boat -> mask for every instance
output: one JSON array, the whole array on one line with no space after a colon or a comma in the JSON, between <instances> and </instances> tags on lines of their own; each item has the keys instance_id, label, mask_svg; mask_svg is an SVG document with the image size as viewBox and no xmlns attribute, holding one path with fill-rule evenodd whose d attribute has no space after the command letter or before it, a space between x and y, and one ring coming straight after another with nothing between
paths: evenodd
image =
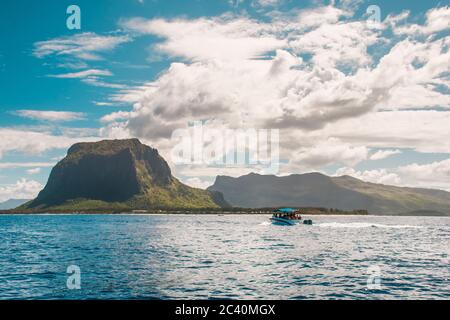
<instances>
[{"instance_id":1,"label":"boat","mask_svg":"<svg viewBox=\"0 0 450 320\"><path fill-rule=\"evenodd\" d=\"M298 210L291 208L281 208L276 210L275 210L271 218L270 219L274 225L294 225L299 224L302 220L299 210Z\"/></svg>"}]
</instances>

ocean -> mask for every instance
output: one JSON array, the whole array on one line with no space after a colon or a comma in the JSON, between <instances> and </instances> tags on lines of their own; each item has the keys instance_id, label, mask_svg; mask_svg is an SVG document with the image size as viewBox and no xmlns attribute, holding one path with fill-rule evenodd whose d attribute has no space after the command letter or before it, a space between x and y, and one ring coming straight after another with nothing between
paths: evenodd
<instances>
[{"instance_id":1,"label":"ocean","mask_svg":"<svg viewBox=\"0 0 450 320\"><path fill-rule=\"evenodd\" d=\"M315 225L277 226L270 224L268 215L0 215L0 299L450 299L450 218L441 217L335 216L311 216Z\"/></svg>"}]
</instances>

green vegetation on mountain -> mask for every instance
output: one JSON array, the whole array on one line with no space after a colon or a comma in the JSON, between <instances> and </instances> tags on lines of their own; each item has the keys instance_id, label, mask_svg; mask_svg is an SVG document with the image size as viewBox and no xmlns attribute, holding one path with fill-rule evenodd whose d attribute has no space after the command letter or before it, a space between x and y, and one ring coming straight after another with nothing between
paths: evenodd
<instances>
[{"instance_id":1,"label":"green vegetation on mountain","mask_svg":"<svg viewBox=\"0 0 450 320\"><path fill-rule=\"evenodd\" d=\"M425 215L436 215L450 213L450 193L439 190L415 188L401 187L365 182L349 176L333 177L333 181L340 186L360 193L368 196L372 199L372 203L369 209L371 212L380 213L409 214L415 215L421 212Z\"/></svg>"},{"instance_id":2,"label":"green vegetation on mountain","mask_svg":"<svg viewBox=\"0 0 450 320\"><path fill-rule=\"evenodd\" d=\"M229 203L234 206L249 208L278 207L282 206L299 207L317 207L334 208L347 211L363 209L372 214L417 214L421 212L425 215L448 215L450 211L450 193L445 191L425 189L397 187L365 182L348 176L336 177L329 177L319 173L297 174L281 177L270 175L259 175L254 173L236 178L224 176L218 176L213 186L209 187L208 190L221 192Z\"/></svg>"},{"instance_id":3,"label":"green vegetation on mountain","mask_svg":"<svg viewBox=\"0 0 450 320\"><path fill-rule=\"evenodd\" d=\"M219 192L207 191L187 186L172 176L169 166L156 150L140 143L136 138L128 140L108 140L92 143L82 143L76 144L69 149L67 156L53 168L46 186L39 194L37 198L18 208L19 211L34 212L59 212L108 211L122 211L179 208L193 209L198 208L216 208L229 206Z\"/></svg>"}]
</instances>

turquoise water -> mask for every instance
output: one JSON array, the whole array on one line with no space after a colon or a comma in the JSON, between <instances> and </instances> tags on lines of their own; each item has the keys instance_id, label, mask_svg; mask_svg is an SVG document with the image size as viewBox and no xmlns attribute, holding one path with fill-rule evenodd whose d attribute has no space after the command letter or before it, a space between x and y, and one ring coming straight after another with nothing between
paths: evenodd
<instances>
[{"instance_id":1,"label":"turquoise water","mask_svg":"<svg viewBox=\"0 0 450 320\"><path fill-rule=\"evenodd\" d=\"M274 226L269 223L269 216L165 215L155 216L141 215L20 215L16 216L0 216L0 299L174 299L178 298L193 299L354 299L433 299L450 297L449 278L450 218L334 216L312 217L316 224L312 226ZM66 268L71 265L80 266L81 290L68 290ZM370 272L375 272L368 283L379 285L367 287Z\"/></svg>"}]
</instances>

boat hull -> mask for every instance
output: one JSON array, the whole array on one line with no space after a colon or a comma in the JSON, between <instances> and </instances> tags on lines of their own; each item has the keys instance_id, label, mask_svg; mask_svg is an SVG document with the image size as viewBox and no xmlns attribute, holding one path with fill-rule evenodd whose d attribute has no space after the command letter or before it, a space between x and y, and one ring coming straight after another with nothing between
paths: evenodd
<instances>
[{"instance_id":1,"label":"boat hull","mask_svg":"<svg viewBox=\"0 0 450 320\"><path fill-rule=\"evenodd\" d=\"M270 218L270 219L274 225L291 225L289 226L295 225L299 223L299 220L292 220L281 218L275 217Z\"/></svg>"}]
</instances>

